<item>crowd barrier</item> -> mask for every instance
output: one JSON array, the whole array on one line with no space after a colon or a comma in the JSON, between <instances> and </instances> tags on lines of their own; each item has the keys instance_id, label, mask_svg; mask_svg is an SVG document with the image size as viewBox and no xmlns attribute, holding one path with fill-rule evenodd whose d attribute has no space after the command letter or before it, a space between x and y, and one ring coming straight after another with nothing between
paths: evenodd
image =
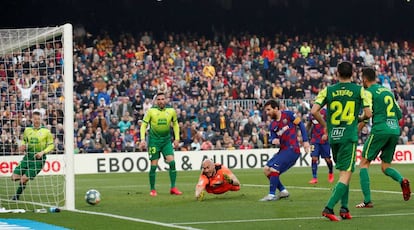
<instances>
[{"instance_id":1,"label":"crowd barrier","mask_svg":"<svg viewBox=\"0 0 414 230\"><path fill-rule=\"evenodd\" d=\"M175 158L177 170L182 171L200 170L203 159L209 158L221 163L232 169L241 169L262 168L270 157L278 151L274 148L272 149L232 150L208 151L179 151L175 152ZM149 171L150 163L146 152L134 152L136 153L80 154L74 155L74 168L75 174L93 174L114 173L145 172ZM59 174L63 174L65 164L64 155L49 155L45 166L41 174L46 175ZM395 152L393 163L400 164L409 164L413 163L414 145L398 145ZM0 163L0 176L10 176L13 170L22 158L22 156L2 156ZM295 167L310 167L311 163L311 158L309 153L305 153L302 148L302 154L296 163ZM163 171L168 171L168 165L162 160L160 160L158 170ZM357 165L361 158L362 146L358 146L356 155ZM376 159L371 164L379 164L381 159ZM325 161L321 160L319 165L325 165Z\"/></svg>"}]
</instances>

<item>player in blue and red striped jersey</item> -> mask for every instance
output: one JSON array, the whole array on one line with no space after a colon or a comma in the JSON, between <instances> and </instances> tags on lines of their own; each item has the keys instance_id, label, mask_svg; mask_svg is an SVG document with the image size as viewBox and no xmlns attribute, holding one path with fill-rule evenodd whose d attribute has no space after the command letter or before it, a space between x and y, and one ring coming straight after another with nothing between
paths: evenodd
<instances>
[{"instance_id":1,"label":"player in blue and red striped jersey","mask_svg":"<svg viewBox=\"0 0 414 230\"><path fill-rule=\"evenodd\" d=\"M294 165L301 154L300 147L297 135L297 126L300 128L303 141L303 146L306 152L309 152L310 148L308 137L305 126L300 117L296 117L292 111L280 110L280 103L274 100L270 100L265 103L264 108L266 113L272 120L271 124L269 125L270 133L269 141L274 145L279 146L279 152L277 153L269 160L264 168L264 174L268 177L270 182L269 189L269 194L259 201L272 201L288 197L289 193L285 188L280 180L279 176ZM279 192L276 197L276 189L278 188Z\"/></svg>"},{"instance_id":2,"label":"player in blue and red striped jersey","mask_svg":"<svg viewBox=\"0 0 414 230\"><path fill-rule=\"evenodd\" d=\"M328 180L331 184L334 180L333 168L333 164L331 159L330 146L327 137L328 137L324 130L324 127L310 114L308 118L307 126L307 130L309 130L311 135L311 155L312 161L311 165L312 171L312 178L309 182L310 184L314 184L318 183L317 174L319 158L323 158L326 162L328 169ZM326 109L324 108L320 110L320 115L321 113L323 119L326 120Z\"/></svg>"}]
</instances>

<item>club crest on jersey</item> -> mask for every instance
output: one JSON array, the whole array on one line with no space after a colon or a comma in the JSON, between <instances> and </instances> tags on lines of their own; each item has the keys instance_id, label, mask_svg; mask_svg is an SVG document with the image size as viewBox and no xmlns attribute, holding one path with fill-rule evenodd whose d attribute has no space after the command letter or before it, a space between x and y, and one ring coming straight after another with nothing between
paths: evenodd
<instances>
[{"instance_id":1,"label":"club crest on jersey","mask_svg":"<svg viewBox=\"0 0 414 230\"><path fill-rule=\"evenodd\" d=\"M283 119L282 122L285 126L288 122L288 120L287 119Z\"/></svg>"}]
</instances>

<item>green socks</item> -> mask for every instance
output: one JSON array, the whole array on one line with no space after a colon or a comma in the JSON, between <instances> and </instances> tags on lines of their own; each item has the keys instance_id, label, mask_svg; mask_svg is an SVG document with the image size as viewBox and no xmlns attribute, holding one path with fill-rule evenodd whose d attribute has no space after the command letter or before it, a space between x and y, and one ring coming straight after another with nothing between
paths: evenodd
<instances>
[{"instance_id":1,"label":"green socks","mask_svg":"<svg viewBox=\"0 0 414 230\"><path fill-rule=\"evenodd\" d=\"M336 204L340 200L342 200L342 206L347 206L347 204L344 204L344 200L345 201L347 202L348 198L344 199L344 197L342 196L346 195L346 194L349 189L350 188L346 185L340 182L338 182L333 190L333 191L326 207L330 208L328 209L333 209Z\"/></svg>"},{"instance_id":2,"label":"green socks","mask_svg":"<svg viewBox=\"0 0 414 230\"><path fill-rule=\"evenodd\" d=\"M400 183L400 185L403 179L402 175L395 169L390 167L388 168L384 171L385 175L389 176L390 177L394 180Z\"/></svg>"},{"instance_id":3,"label":"green socks","mask_svg":"<svg viewBox=\"0 0 414 230\"><path fill-rule=\"evenodd\" d=\"M368 172L368 168L361 168L360 171L360 184L364 198L364 202L369 203L367 202L371 202L370 182L370 180Z\"/></svg>"},{"instance_id":4,"label":"green socks","mask_svg":"<svg viewBox=\"0 0 414 230\"><path fill-rule=\"evenodd\" d=\"M151 165L149 175L150 188L151 190L155 190L155 184L156 176L156 172L157 166L155 165Z\"/></svg>"},{"instance_id":5,"label":"green socks","mask_svg":"<svg viewBox=\"0 0 414 230\"><path fill-rule=\"evenodd\" d=\"M21 195L26 187L26 185L22 183L19 183L19 186L17 190L16 191L16 195L19 196Z\"/></svg>"},{"instance_id":6,"label":"green socks","mask_svg":"<svg viewBox=\"0 0 414 230\"><path fill-rule=\"evenodd\" d=\"M174 188L175 186L177 174L175 163L174 159L173 161L169 162L169 173L171 185L171 188Z\"/></svg>"},{"instance_id":7,"label":"green socks","mask_svg":"<svg viewBox=\"0 0 414 230\"><path fill-rule=\"evenodd\" d=\"M169 173L171 184L171 188L174 188L175 186L177 174L175 163L174 159L173 161L169 162ZM156 172L157 166L155 165L151 165L149 173L149 177L150 187L151 190L155 190Z\"/></svg>"}]
</instances>

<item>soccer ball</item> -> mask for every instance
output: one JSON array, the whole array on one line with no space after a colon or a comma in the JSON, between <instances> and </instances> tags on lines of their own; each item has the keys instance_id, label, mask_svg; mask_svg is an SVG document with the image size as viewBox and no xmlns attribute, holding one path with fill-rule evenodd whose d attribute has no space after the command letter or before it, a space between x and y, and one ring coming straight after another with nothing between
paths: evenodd
<instances>
[{"instance_id":1,"label":"soccer ball","mask_svg":"<svg viewBox=\"0 0 414 230\"><path fill-rule=\"evenodd\" d=\"M94 189L91 189L87 191L85 195L85 200L88 204L93 205L97 205L101 201L101 197L100 192Z\"/></svg>"}]
</instances>

